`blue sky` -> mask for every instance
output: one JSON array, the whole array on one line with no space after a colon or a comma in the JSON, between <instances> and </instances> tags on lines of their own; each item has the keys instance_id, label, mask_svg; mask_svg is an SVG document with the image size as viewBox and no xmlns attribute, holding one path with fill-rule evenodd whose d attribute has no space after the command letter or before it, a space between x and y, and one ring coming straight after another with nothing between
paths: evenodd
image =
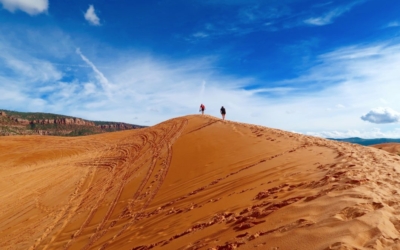
<instances>
[{"instance_id":1,"label":"blue sky","mask_svg":"<svg viewBox=\"0 0 400 250\"><path fill-rule=\"evenodd\" d=\"M93 120L110 120L146 125L152 125L174 117L198 113L199 103L204 103L208 114L219 116L219 108L224 105L227 111L227 119L323 137L400 137L400 69L400 2L396 0L320 1L310 0L162 0L157 1L99 0L0 0L0 108L19 111L58 113Z\"/></svg>"}]
</instances>

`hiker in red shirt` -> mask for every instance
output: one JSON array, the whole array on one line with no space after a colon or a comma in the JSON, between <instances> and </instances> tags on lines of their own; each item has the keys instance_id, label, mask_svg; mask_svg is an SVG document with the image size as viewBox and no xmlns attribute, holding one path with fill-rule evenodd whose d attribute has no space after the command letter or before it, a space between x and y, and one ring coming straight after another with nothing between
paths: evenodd
<instances>
[{"instance_id":1,"label":"hiker in red shirt","mask_svg":"<svg viewBox=\"0 0 400 250\"><path fill-rule=\"evenodd\" d=\"M205 106L202 104L201 103L199 113L201 110L203 116L204 114Z\"/></svg>"}]
</instances>

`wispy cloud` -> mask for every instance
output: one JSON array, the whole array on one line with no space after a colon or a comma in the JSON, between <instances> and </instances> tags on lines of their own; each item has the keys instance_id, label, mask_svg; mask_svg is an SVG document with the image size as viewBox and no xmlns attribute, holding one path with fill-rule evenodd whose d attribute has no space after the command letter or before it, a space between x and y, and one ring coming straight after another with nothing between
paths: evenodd
<instances>
[{"instance_id":1,"label":"wispy cloud","mask_svg":"<svg viewBox=\"0 0 400 250\"><path fill-rule=\"evenodd\" d=\"M286 3L261 3L257 1L215 1L210 2L202 2L206 4L219 5L226 5L230 8L225 15L219 15L205 20L205 24L187 38L187 40L192 41L194 37L198 39L203 38L213 39L214 38L228 35L241 36L254 32L262 30L271 30L275 32L276 28L274 25L276 20L281 20L279 19L296 16L299 14L291 14L292 11ZM231 6L235 6L231 10Z\"/></svg>"},{"instance_id":2,"label":"wispy cloud","mask_svg":"<svg viewBox=\"0 0 400 250\"><path fill-rule=\"evenodd\" d=\"M263 88L259 88L248 90L247 93L250 94L257 94L270 93L284 95L289 93L294 92L299 89L292 87L281 87L265 88L261 87Z\"/></svg>"},{"instance_id":3,"label":"wispy cloud","mask_svg":"<svg viewBox=\"0 0 400 250\"><path fill-rule=\"evenodd\" d=\"M24 28L20 30L17 25L12 32L8 32L8 36L0 38L0 73L0 92L5 94L0 95L0 107L16 110L54 112L58 110L62 110L68 113L69 106L67 97L67 93L71 93L71 90L77 90L77 92L83 92L81 83L75 80L70 74L76 74L80 71L86 70L86 68L78 67L70 71L70 65L76 65L75 61L67 60L74 51L69 49L71 47L71 41L67 35L61 34L58 30L52 29L50 33L46 28L42 33ZM5 26L0 28L0 33L4 33ZM63 101L67 105L63 108ZM38 39L30 39L33 37ZM54 46L58 46L56 50Z\"/></svg>"},{"instance_id":4,"label":"wispy cloud","mask_svg":"<svg viewBox=\"0 0 400 250\"><path fill-rule=\"evenodd\" d=\"M100 24L100 20L96 13L93 5L89 5L89 7L84 15L85 19L92 25L99 26Z\"/></svg>"},{"instance_id":5,"label":"wispy cloud","mask_svg":"<svg viewBox=\"0 0 400 250\"><path fill-rule=\"evenodd\" d=\"M29 14L30 15L36 15L47 11L48 7L48 0L0 0L0 4L1 2L3 4L3 8L6 9L11 12L15 12L16 10L20 10Z\"/></svg>"},{"instance_id":6,"label":"wispy cloud","mask_svg":"<svg viewBox=\"0 0 400 250\"><path fill-rule=\"evenodd\" d=\"M334 8L334 9L329 11L322 15L317 17L307 18L309 19L304 20L304 23L311 25L322 26L330 24L337 18L349 11L354 7L359 4L363 2L364 1L357 1L347 5Z\"/></svg>"},{"instance_id":7,"label":"wispy cloud","mask_svg":"<svg viewBox=\"0 0 400 250\"><path fill-rule=\"evenodd\" d=\"M389 23L384 27L388 28L395 27L400 27L400 22L398 21L393 21Z\"/></svg>"},{"instance_id":8,"label":"wispy cloud","mask_svg":"<svg viewBox=\"0 0 400 250\"><path fill-rule=\"evenodd\" d=\"M208 22L202 27L192 34L188 40L193 41L193 38L206 38L211 39L229 35L240 36L255 32L262 31L275 32L280 30L289 29L305 25L314 26L324 26L332 23L338 18L351 10L356 6L365 2L367 0L359 0L353 1L348 4L339 6L333 2L328 2L312 6L307 9L297 9L291 0L287 1L279 1L266 4L258 2L250 2L239 1L230 3L223 1L218 1L212 4L230 5L229 7L236 6L235 13L230 12L225 16L220 16L212 18L213 22ZM320 12L328 8L331 8L321 14ZM206 33L208 36L201 36Z\"/></svg>"},{"instance_id":9,"label":"wispy cloud","mask_svg":"<svg viewBox=\"0 0 400 250\"><path fill-rule=\"evenodd\" d=\"M327 1L329 2L324 2L316 4L315 4L311 7L315 8L319 8L327 6L333 4L333 2L331 1Z\"/></svg>"},{"instance_id":10,"label":"wispy cloud","mask_svg":"<svg viewBox=\"0 0 400 250\"><path fill-rule=\"evenodd\" d=\"M193 34L193 37L198 38L205 38L209 36L207 33L203 32L197 32Z\"/></svg>"},{"instance_id":11,"label":"wispy cloud","mask_svg":"<svg viewBox=\"0 0 400 250\"><path fill-rule=\"evenodd\" d=\"M34 83L46 82L56 81L62 78L62 73L52 64L45 60L39 59L25 52L3 44L2 44L0 40L0 49L3 51L0 54L0 63L1 61L0 73L3 77L6 76L11 78L19 82L19 85L26 85Z\"/></svg>"},{"instance_id":12,"label":"wispy cloud","mask_svg":"<svg viewBox=\"0 0 400 250\"><path fill-rule=\"evenodd\" d=\"M284 16L287 16L291 14L291 10L288 5L283 4L279 5L271 5L265 4L261 5L256 3L255 5L251 5L243 8L239 10L238 16L240 22L245 24L250 23L260 23L260 22L264 23L267 21L275 20Z\"/></svg>"}]
</instances>

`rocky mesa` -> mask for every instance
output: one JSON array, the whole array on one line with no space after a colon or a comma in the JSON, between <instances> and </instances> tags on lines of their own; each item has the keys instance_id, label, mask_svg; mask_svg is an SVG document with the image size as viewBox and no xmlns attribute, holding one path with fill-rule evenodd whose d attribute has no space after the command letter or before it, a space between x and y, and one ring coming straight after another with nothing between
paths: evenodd
<instances>
[{"instance_id":1,"label":"rocky mesa","mask_svg":"<svg viewBox=\"0 0 400 250\"><path fill-rule=\"evenodd\" d=\"M11 111L4 111L0 111L0 135L27 135L31 134L48 135L53 135L72 136L93 134L116 131L141 128L144 126L115 122L110 122L90 121L74 117L67 117L62 115L41 113L27 113Z\"/></svg>"}]
</instances>

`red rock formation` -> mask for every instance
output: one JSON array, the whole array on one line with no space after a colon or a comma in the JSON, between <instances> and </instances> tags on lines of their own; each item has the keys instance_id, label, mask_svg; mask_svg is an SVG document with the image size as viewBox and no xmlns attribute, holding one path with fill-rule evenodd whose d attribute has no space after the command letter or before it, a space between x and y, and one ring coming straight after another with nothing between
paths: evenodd
<instances>
[{"instance_id":1,"label":"red rock formation","mask_svg":"<svg viewBox=\"0 0 400 250\"><path fill-rule=\"evenodd\" d=\"M42 120L33 120L32 123L35 124L43 124L41 125L48 124L54 124L55 122L55 120L53 119L44 119Z\"/></svg>"},{"instance_id":2,"label":"red rock formation","mask_svg":"<svg viewBox=\"0 0 400 250\"><path fill-rule=\"evenodd\" d=\"M135 126L122 123L113 123L115 124L99 125L97 126L101 128L102 129L115 129L122 130L131 129L135 128Z\"/></svg>"},{"instance_id":3,"label":"red rock formation","mask_svg":"<svg viewBox=\"0 0 400 250\"><path fill-rule=\"evenodd\" d=\"M141 128L141 126L123 123L112 123L104 122L105 124L97 126L95 122L84 120L80 118L66 117L58 117L51 119L34 119L35 115L28 116L29 120L16 115L7 116L4 111L0 111L0 119L1 117L0 125L4 124L7 127L12 127L15 131L10 133L8 130L0 129L0 135L25 134L54 135L72 135L94 134L114 131L127 130ZM34 126L36 125L44 125L42 126Z\"/></svg>"},{"instance_id":4,"label":"red rock formation","mask_svg":"<svg viewBox=\"0 0 400 250\"><path fill-rule=\"evenodd\" d=\"M76 118L61 118L56 120L53 122L57 124L70 125L85 125L94 126L94 123L90 122L83 121L82 119Z\"/></svg>"},{"instance_id":5,"label":"red rock formation","mask_svg":"<svg viewBox=\"0 0 400 250\"><path fill-rule=\"evenodd\" d=\"M26 119L16 118L11 117L12 120L19 123L23 125L27 125L30 124L30 121Z\"/></svg>"},{"instance_id":6,"label":"red rock formation","mask_svg":"<svg viewBox=\"0 0 400 250\"><path fill-rule=\"evenodd\" d=\"M34 120L30 123L37 124L42 124L42 125L47 124L51 124L70 125L78 125L91 126L95 126L94 122L85 121L85 120L78 118L58 118L56 119L50 119Z\"/></svg>"}]
</instances>

